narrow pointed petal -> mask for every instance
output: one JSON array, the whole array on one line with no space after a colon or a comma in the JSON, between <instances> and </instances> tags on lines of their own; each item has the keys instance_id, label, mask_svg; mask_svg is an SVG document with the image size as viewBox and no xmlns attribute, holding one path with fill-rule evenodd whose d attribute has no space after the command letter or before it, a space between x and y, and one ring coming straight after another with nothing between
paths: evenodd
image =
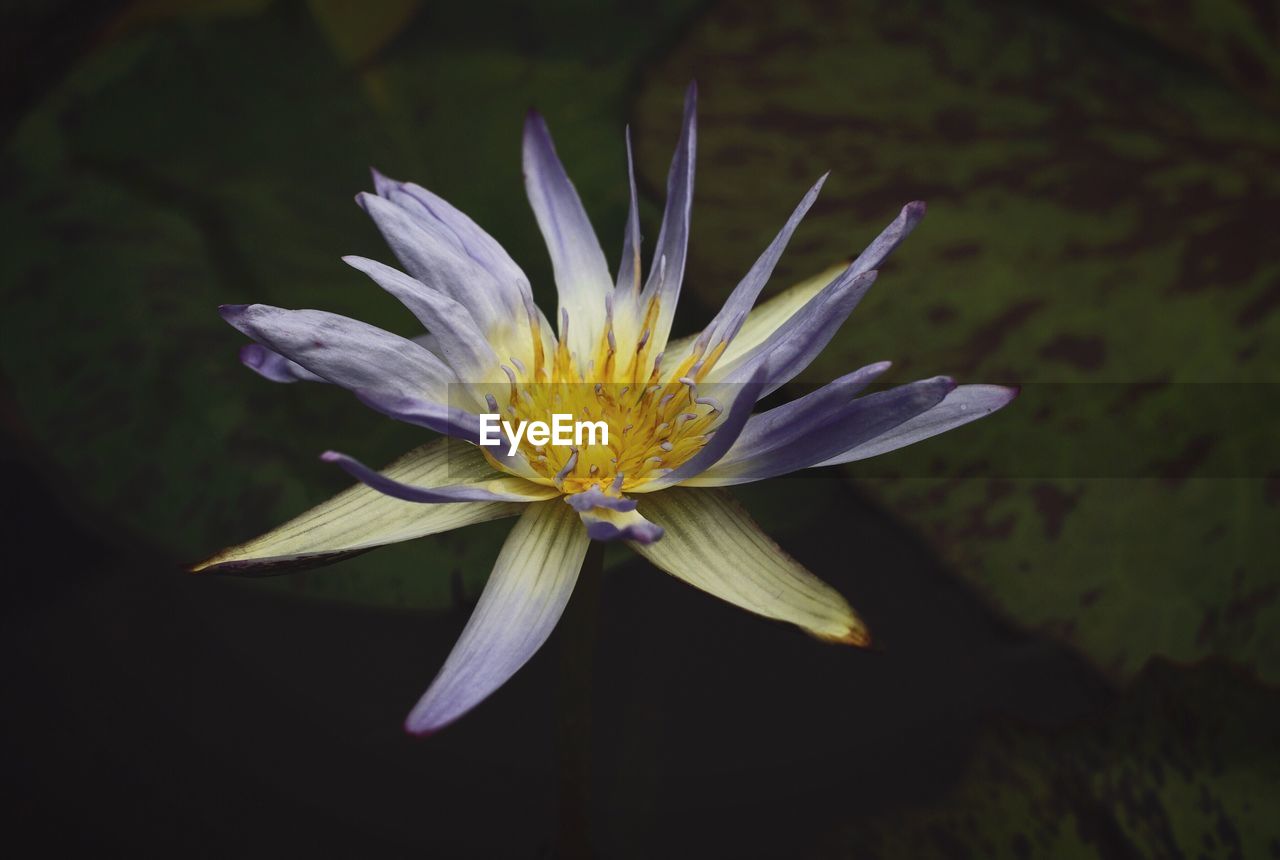
<instances>
[{"instance_id":1,"label":"narrow pointed petal","mask_svg":"<svg viewBox=\"0 0 1280 860\"><path fill-rule=\"evenodd\" d=\"M740 383L753 376L760 367L768 366L768 378L761 395L766 396L802 372L829 342L875 281L876 271L856 274L851 266L783 323L762 343L733 362L719 374L710 374L715 382Z\"/></svg>"},{"instance_id":2,"label":"narrow pointed petal","mask_svg":"<svg viewBox=\"0 0 1280 860\"><path fill-rule=\"evenodd\" d=\"M524 177L528 196L551 257L559 296L558 320L563 320L566 310L569 318L568 339L570 350L581 357L590 355L605 324L605 299L613 290L606 259L580 199L558 158L545 122L537 113L530 113L525 122L523 156Z\"/></svg>"},{"instance_id":3,"label":"narrow pointed petal","mask_svg":"<svg viewBox=\"0 0 1280 860\"><path fill-rule=\"evenodd\" d=\"M437 356L410 340L355 320L319 310L288 310L265 305L223 305L219 310L225 320L243 333L320 377L347 389L369 389L443 400L447 384L456 380L455 375Z\"/></svg>"},{"instance_id":4,"label":"narrow pointed petal","mask_svg":"<svg viewBox=\"0 0 1280 860\"><path fill-rule=\"evenodd\" d=\"M818 427L825 426L847 409L857 395L892 365L886 361L866 366L842 377L808 394L762 413L752 415L725 459L735 461L767 453L778 448L793 444Z\"/></svg>"},{"instance_id":5,"label":"narrow pointed petal","mask_svg":"<svg viewBox=\"0 0 1280 860\"><path fill-rule=\"evenodd\" d=\"M816 200L828 174L824 174L799 203L782 229L733 291L720 311L704 331L703 336L699 339L704 347L726 341L731 342L742 326L800 222Z\"/></svg>"},{"instance_id":6,"label":"narrow pointed petal","mask_svg":"<svg viewBox=\"0 0 1280 860\"><path fill-rule=\"evenodd\" d=\"M345 256L344 262L367 275L381 287L401 302L436 338L440 355L459 379L469 383L486 382L495 375L500 362L471 314L463 305L446 295L391 267L373 260L357 256Z\"/></svg>"},{"instance_id":7,"label":"narrow pointed petal","mask_svg":"<svg viewBox=\"0 0 1280 860\"><path fill-rule=\"evenodd\" d=\"M685 483L689 486L725 486L762 480L818 465L834 455L882 435L939 404L947 394L955 388L955 383L947 377L936 377L854 399L822 416L814 415L805 432L795 436L789 426L777 426L770 432L755 434L747 442L746 450L736 453L732 451L713 467Z\"/></svg>"},{"instance_id":8,"label":"narrow pointed petal","mask_svg":"<svg viewBox=\"0 0 1280 860\"><path fill-rule=\"evenodd\" d=\"M626 151L630 197L628 216L624 232L624 240L616 282L616 295L620 298L629 293L637 295L641 287L641 242L638 207L638 195L635 177L633 155L629 126L626 131Z\"/></svg>"},{"instance_id":9,"label":"narrow pointed petal","mask_svg":"<svg viewBox=\"0 0 1280 860\"><path fill-rule=\"evenodd\" d=\"M697 87L695 82L689 85L686 93L681 132L669 170L664 214L654 254L654 261L665 260L665 267L653 265L643 291L640 304L642 308L653 298L660 302L659 312L652 334L655 351L662 351L667 343L683 280L687 254L694 183L697 131L696 127Z\"/></svg>"},{"instance_id":10,"label":"narrow pointed petal","mask_svg":"<svg viewBox=\"0 0 1280 860\"><path fill-rule=\"evenodd\" d=\"M550 499L560 494L555 488L530 482L518 477L489 475L486 480L463 483L456 482L441 486L427 487L402 482L373 470L353 458L335 451L328 451L320 456L323 461L336 464L357 480L375 490L397 499L418 503L501 502L518 502L525 503Z\"/></svg>"},{"instance_id":11,"label":"narrow pointed petal","mask_svg":"<svg viewBox=\"0 0 1280 860\"><path fill-rule=\"evenodd\" d=\"M645 545L654 543L663 537L664 531L661 527L646 519L635 510L621 511L608 508L599 507L578 511L590 539L604 541L622 540Z\"/></svg>"},{"instance_id":12,"label":"narrow pointed petal","mask_svg":"<svg viewBox=\"0 0 1280 860\"><path fill-rule=\"evenodd\" d=\"M417 735L433 732L462 716L508 680L543 645L559 619L575 585L590 540L576 513L557 499L527 506L502 548L494 568L471 617L437 677L406 720L406 730Z\"/></svg>"},{"instance_id":13,"label":"narrow pointed petal","mask_svg":"<svg viewBox=\"0 0 1280 860\"><path fill-rule=\"evenodd\" d=\"M925 201L912 201L904 206L897 217L871 242L855 260L851 268L856 275L878 269L883 262L914 229L924 217L926 210Z\"/></svg>"},{"instance_id":14,"label":"narrow pointed petal","mask_svg":"<svg viewBox=\"0 0 1280 860\"><path fill-rule=\"evenodd\" d=\"M661 541L647 545L632 543L633 548L659 568L731 604L766 617L794 624L824 640L864 646L871 640L865 626L840 594L785 554L724 491L675 488L641 498L639 512L666 531Z\"/></svg>"},{"instance_id":15,"label":"narrow pointed petal","mask_svg":"<svg viewBox=\"0 0 1280 860\"><path fill-rule=\"evenodd\" d=\"M992 414L1011 402L1018 395L1018 389L1004 386L975 384L958 386L934 407L878 436L865 440L843 452L822 462L824 466L861 460L887 453L942 433Z\"/></svg>"},{"instance_id":16,"label":"narrow pointed petal","mask_svg":"<svg viewBox=\"0 0 1280 860\"><path fill-rule=\"evenodd\" d=\"M225 550L194 566L191 570L248 575L271 575L297 568L319 564L368 549L518 514L525 505L509 502L481 502L426 506L394 499L360 483L262 536ZM468 446L439 440L408 453L381 472L390 479L424 486L463 483L495 475L491 467L477 450Z\"/></svg>"},{"instance_id":17,"label":"narrow pointed petal","mask_svg":"<svg viewBox=\"0 0 1280 860\"><path fill-rule=\"evenodd\" d=\"M728 367L764 342L768 337L833 281L848 269L850 261L827 268L818 274L788 288L759 304L749 312L735 336L729 343L709 377L715 379L720 369ZM691 335L669 344L667 354L675 364L690 354L700 335Z\"/></svg>"},{"instance_id":18,"label":"narrow pointed petal","mask_svg":"<svg viewBox=\"0 0 1280 860\"><path fill-rule=\"evenodd\" d=\"M715 427L711 439L692 457L676 468L633 490L638 493L649 493L684 482L702 473L722 458L730 450L748 421L755 403L764 396L763 391L770 373L767 366L757 369L755 376L749 381L737 387L732 403L722 421Z\"/></svg>"},{"instance_id":19,"label":"narrow pointed petal","mask_svg":"<svg viewBox=\"0 0 1280 860\"><path fill-rule=\"evenodd\" d=\"M922 201L915 201L904 206L897 217L851 262L833 267L778 294L751 310L719 360L718 368L725 368L762 343L782 325L803 307L838 275L848 273L855 276L872 271L906 238L922 219L926 208ZM698 336L690 336L670 345L666 354L679 360L689 354ZM718 378L716 370L710 378Z\"/></svg>"}]
</instances>

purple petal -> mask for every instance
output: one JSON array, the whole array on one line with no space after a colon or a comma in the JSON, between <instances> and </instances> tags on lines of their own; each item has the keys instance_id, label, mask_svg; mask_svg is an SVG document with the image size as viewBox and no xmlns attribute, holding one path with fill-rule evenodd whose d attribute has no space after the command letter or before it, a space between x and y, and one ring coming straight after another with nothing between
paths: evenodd
<instances>
[{"instance_id":1,"label":"purple petal","mask_svg":"<svg viewBox=\"0 0 1280 860\"><path fill-rule=\"evenodd\" d=\"M571 350L580 356L588 356L605 324L605 297L612 292L612 282L605 257L579 197L557 156L545 122L537 113L531 112L527 117L524 130L523 165L526 190L537 221L551 256L559 297L558 319L563 320L567 310L570 326L567 335Z\"/></svg>"},{"instance_id":2,"label":"purple petal","mask_svg":"<svg viewBox=\"0 0 1280 860\"><path fill-rule=\"evenodd\" d=\"M878 436L859 443L819 464L823 466L865 459L895 450L966 424L991 414L1011 402L1018 395L1018 389L1004 386L975 384L958 386L934 407Z\"/></svg>"},{"instance_id":3,"label":"purple petal","mask_svg":"<svg viewBox=\"0 0 1280 860\"><path fill-rule=\"evenodd\" d=\"M307 370L300 365L257 343L245 344L240 350L239 356L242 363L265 378L274 382L289 383L300 381L313 381L324 382L327 381Z\"/></svg>"},{"instance_id":4,"label":"purple petal","mask_svg":"<svg viewBox=\"0 0 1280 860\"><path fill-rule=\"evenodd\" d=\"M866 366L834 381L806 395L770 410L750 417L742 432L725 459L735 462L793 444L815 429L837 419L851 404L855 396L890 367L887 361Z\"/></svg>"},{"instance_id":5,"label":"purple petal","mask_svg":"<svg viewBox=\"0 0 1280 860\"><path fill-rule=\"evenodd\" d=\"M363 192L356 197L357 202L370 216L399 261L414 278L448 296L466 308L475 320L486 329L507 323L524 308L520 295L498 281L494 275L467 256L456 244L452 234L437 223L415 217L403 207L381 197Z\"/></svg>"},{"instance_id":6,"label":"purple petal","mask_svg":"<svg viewBox=\"0 0 1280 860\"><path fill-rule=\"evenodd\" d=\"M871 286L877 276L875 271L857 274L852 265L839 275L777 329L761 344L734 361L722 374L717 381L728 383L740 383L753 376L761 366L769 365L769 377L761 395L766 396L796 376L820 353Z\"/></svg>"},{"instance_id":7,"label":"purple petal","mask_svg":"<svg viewBox=\"0 0 1280 860\"><path fill-rule=\"evenodd\" d=\"M647 492L676 485L705 471L726 455L739 436L749 418L756 402L763 396L762 391L769 374L768 367L760 367L750 381L741 385L722 421L716 426L710 439L699 452L678 467L648 482L642 489Z\"/></svg>"},{"instance_id":8,"label":"purple petal","mask_svg":"<svg viewBox=\"0 0 1280 860\"><path fill-rule=\"evenodd\" d=\"M420 503L446 503L495 501L526 502L547 498L547 493L536 493L506 492L474 484L458 484L427 488L401 482L379 473L347 455L333 451L326 451L320 456L323 461L336 464L358 481L381 493L404 501ZM494 483L505 479L497 478Z\"/></svg>"},{"instance_id":9,"label":"purple petal","mask_svg":"<svg viewBox=\"0 0 1280 860\"><path fill-rule=\"evenodd\" d=\"M420 322L434 334L441 355L460 379L469 382L483 382L499 364L499 360L469 312L460 303L393 268L373 260L356 256L345 256L344 262L364 273L408 308Z\"/></svg>"},{"instance_id":10,"label":"purple petal","mask_svg":"<svg viewBox=\"0 0 1280 860\"><path fill-rule=\"evenodd\" d=\"M850 267L852 272L856 275L877 269L880 265L914 229L925 215L926 205L924 201L912 201L904 206L897 217L868 245Z\"/></svg>"},{"instance_id":11,"label":"purple petal","mask_svg":"<svg viewBox=\"0 0 1280 860\"><path fill-rule=\"evenodd\" d=\"M698 341L702 346L732 340L755 303L800 222L816 200L819 193L829 174L824 174L802 199L782 229L730 295L721 310L703 332Z\"/></svg>"},{"instance_id":12,"label":"purple petal","mask_svg":"<svg viewBox=\"0 0 1280 860\"><path fill-rule=\"evenodd\" d=\"M466 215L443 199L419 185L392 180L373 170L375 190L378 195L399 205L416 218L433 226L441 233L452 239L452 243L469 258L492 274L505 289L521 293L529 291L528 278L497 241Z\"/></svg>"},{"instance_id":13,"label":"purple petal","mask_svg":"<svg viewBox=\"0 0 1280 860\"><path fill-rule=\"evenodd\" d=\"M636 509L637 503L634 499L607 495L595 485L585 491L564 496L564 501L580 513L585 512L598 507L620 512L628 512Z\"/></svg>"},{"instance_id":14,"label":"purple petal","mask_svg":"<svg viewBox=\"0 0 1280 860\"><path fill-rule=\"evenodd\" d=\"M238 330L325 380L352 390L363 389L444 400L447 384L456 380L454 374L438 357L414 342L359 321L319 310L288 310L260 304L248 305L223 305L219 310L224 319Z\"/></svg>"},{"instance_id":15,"label":"purple petal","mask_svg":"<svg viewBox=\"0 0 1280 860\"><path fill-rule=\"evenodd\" d=\"M629 126L626 131L626 147L630 200L622 250L616 282L616 290L620 293L638 293L640 289L641 267L641 241L638 208L638 196L636 184Z\"/></svg>"},{"instance_id":16,"label":"purple petal","mask_svg":"<svg viewBox=\"0 0 1280 860\"><path fill-rule=\"evenodd\" d=\"M575 512L555 500L528 505L505 542L475 609L439 674L405 721L407 732L425 735L453 722L495 691L526 663L548 638L570 597L590 541Z\"/></svg>"},{"instance_id":17,"label":"purple petal","mask_svg":"<svg viewBox=\"0 0 1280 860\"><path fill-rule=\"evenodd\" d=\"M937 405L956 385L949 377L935 377L855 399L823 416L823 423L816 423L797 439L787 426L779 426L773 435L755 437L750 454L736 456L732 451L716 465L691 481L690 486L725 486L762 480L818 465L839 453L881 435Z\"/></svg>"},{"instance_id":18,"label":"purple petal","mask_svg":"<svg viewBox=\"0 0 1280 860\"><path fill-rule=\"evenodd\" d=\"M239 353L241 362L268 380L281 383L289 383L304 381L326 383L327 381L281 355L257 343L243 345ZM413 342L433 353L437 352L438 346L435 336L428 334L423 334L410 338Z\"/></svg>"},{"instance_id":19,"label":"purple petal","mask_svg":"<svg viewBox=\"0 0 1280 860\"><path fill-rule=\"evenodd\" d=\"M394 419L419 426L456 438L478 444L480 431L479 416L462 409L416 397L369 389L359 389L354 392L365 405Z\"/></svg>"},{"instance_id":20,"label":"purple petal","mask_svg":"<svg viewBox=\"0 0 1280 860\"><path fill-rule=\"evenodd\" d=\"M697 82L691 82L686 93L681 131L668 173L666 203L650 273L642 293L640 307L644 307L655 295L660 301L660 311L652 335L658 351L667 343L682 284L686 261L694 183L697 132L696 128ZM665 260L665 267L658 264Z\"/></svg>"}]
</instances>

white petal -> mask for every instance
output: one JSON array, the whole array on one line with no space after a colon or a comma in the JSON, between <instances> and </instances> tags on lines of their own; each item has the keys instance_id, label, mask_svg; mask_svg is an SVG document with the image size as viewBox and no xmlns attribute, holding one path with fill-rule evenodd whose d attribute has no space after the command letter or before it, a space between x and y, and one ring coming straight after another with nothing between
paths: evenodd
<instances>
[{"instance_id":1,"label":"white petal","mask_svg":"<svg viewBox=\"0 0 1280 860\"><path fill-rule=\"evenodd\" d=\"M544 644L567 604L590 542L575 510L558 499L530 504L505 542L477 606L439 674L408 717L405 729L416 734L430 733L459 718L506 682Z\"/></svg>"},{"instance_id":2,"label":"white petal","mask_svg":"<svg viewBox=\"0 0 1280 860\"><path fill-rule=\"evenodd\" d=\"M544 120L531 112L525 123L523 162L527 194L551 256L559 297L557 321L562 326L561 337L565 339L564 314L568 316L567 340L571 351L585 362L594 349L604 329L606 297L614 291L605 257L579 197L558 158Z\"/></svg>"}]
</instances>

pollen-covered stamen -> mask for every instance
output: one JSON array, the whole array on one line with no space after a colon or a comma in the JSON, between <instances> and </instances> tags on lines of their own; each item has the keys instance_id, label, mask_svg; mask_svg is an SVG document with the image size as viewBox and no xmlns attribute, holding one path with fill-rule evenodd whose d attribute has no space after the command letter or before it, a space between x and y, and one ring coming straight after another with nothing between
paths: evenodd
<instances>
[{"instance_id":1,"label":"pollen-covered stamen","mask_svg":"<svg viewBox=\"0 0 1280 860\"><path fill-rule=\"evenodd\" d=\"M669 369L663 367L663 354L650 355L656 344L652 336L661 309L656 294L646 302L641 324L629 330L641 332L633 343L622 343L613 327L613 302L606 304L606 326L587 355L571 354L564 335L575 322L562 308L560 337L547 349L534 348L531 365L515 361L500 366L506 378L506 421L552 424L556 415L567 416L573 425L587 423L608 432L574 438L571 443L535 444L525 435L516 446L537 476L569 495L593 489L615 499L688 461L704 447L725 414L719 401L699 394L699 384L723 352L723 343L708 351L698 347Z\"/></svg>"}]
</instances>

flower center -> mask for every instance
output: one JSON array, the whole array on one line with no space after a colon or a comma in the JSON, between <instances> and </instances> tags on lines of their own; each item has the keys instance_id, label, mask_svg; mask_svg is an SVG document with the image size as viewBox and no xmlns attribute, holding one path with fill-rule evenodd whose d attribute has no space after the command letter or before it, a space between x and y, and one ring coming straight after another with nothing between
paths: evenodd
<instances>
[{"instance_id":1,"label":"flower center","mask_svg":"<svg viewBox=\"0 0 1280 860\"><path fill-rule=\"evenodd\" d=\"M620 352L610 323L585 371L562 339L547 356L535 331L533 366L502 367L509 380L505 399L490 396L489 407L511 423L540 421L550 425L557 414L576 422L604 422L607 440L597 437L597 444L570 445L534 444L525 436L517 448L538 476L569 494L596 488L614 494L634 488L686 462L704 446L723 415L720 403L698 394L698 386L723 350L723 346L705 355L696 348L665 372L662 354L651 358L647 327L633 346ZM656 300L645 317L648 324L656 317ZM483 449L495 466L502 466Z\"/></svg>"}]
</instances>

